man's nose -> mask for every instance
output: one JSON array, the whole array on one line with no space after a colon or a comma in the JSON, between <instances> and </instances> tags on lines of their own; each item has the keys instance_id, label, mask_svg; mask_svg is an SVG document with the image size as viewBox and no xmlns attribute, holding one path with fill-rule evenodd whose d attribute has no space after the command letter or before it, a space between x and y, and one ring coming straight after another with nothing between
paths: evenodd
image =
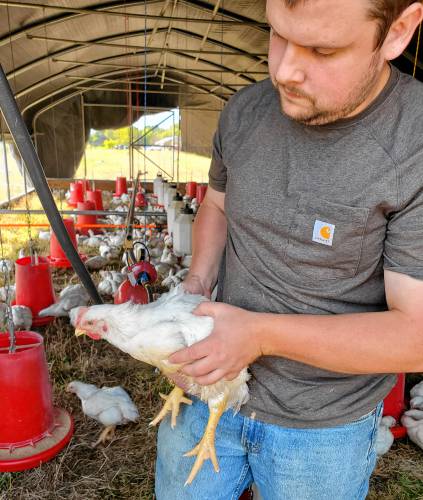
<instances>
[{"instance_id":1,"label":"man's nose","mask_svg":"<svg viewBox=\"0 0 423 500\"><path fill-rule=\"evenodd\" d=\"M286 85L303 83L305 79L305 73L304 69L305 63L305 55L304 53L305 49L288 42L285 47L285 49L281 55L275 76L276 81L280 84Z\"/></svg>"}]
</instances>

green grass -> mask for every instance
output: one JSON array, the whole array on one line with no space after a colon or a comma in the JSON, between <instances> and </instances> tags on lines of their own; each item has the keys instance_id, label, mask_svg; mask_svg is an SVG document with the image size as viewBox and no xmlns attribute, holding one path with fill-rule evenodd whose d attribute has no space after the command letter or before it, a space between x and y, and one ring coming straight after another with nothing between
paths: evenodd
<instances>
[{"instance_id":1,"label":"green grass","mask_svg":"<svg viewBox=\"0 0 423 500\"><path fill-rule=\"evenodd\" d=\"M210 158L194 154L181 152L179 158L179 178L178 171L177 153L174 154L170 149L159 150L147 151L147 159L141 154L134 150L134 172L140 171L142 172L147 171L146 178L150 180L155 178L158 171L160 171L156 164L166 173L166 178L172 178L176 181L183 182L191 181L202 182L208 182L208 172L210 164ZM85 153L85 158L82 159L75 175L76 178L85 178L85 160L87 164L87 178L92 179L113 179L121 175L129 177L129 150L119 150L88 146Z\"/></svg>"}]
</instances>

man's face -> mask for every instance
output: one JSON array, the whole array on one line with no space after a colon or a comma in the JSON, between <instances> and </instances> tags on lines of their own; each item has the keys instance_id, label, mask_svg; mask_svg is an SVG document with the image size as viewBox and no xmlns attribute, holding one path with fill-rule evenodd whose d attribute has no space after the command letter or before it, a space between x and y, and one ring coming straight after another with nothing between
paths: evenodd
<instances>
[{"instance_id":1,"label":"man's face","mask_svg":"<svg viewBox=\"0 0 423 500\"><path fill-rule=\"evenodd\" d=\"M367 19L369 0L309 0L300 3L293 9L287 8L283 0L267 0L267 16L271 29L269 52L269 71L273 84L279 91L282 111L291 118L308 125L321 125L354 115L366 108L382 89L389 74L389 70L379 51L375 51L377 25L376 21Z\"/></svg>"}]
</instances>

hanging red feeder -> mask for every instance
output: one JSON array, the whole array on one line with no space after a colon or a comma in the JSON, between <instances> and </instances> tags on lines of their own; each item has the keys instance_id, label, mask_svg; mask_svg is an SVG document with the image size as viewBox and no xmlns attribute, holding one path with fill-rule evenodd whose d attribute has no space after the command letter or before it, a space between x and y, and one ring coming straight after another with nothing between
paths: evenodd
<instances>
[{"instance_id":1,"label":"hanging red feeder","mask_svg":"<svg viewBox=\"0 0 423 500\"><path fill-rule=\"evenodd\" d=\"M204 184L199 184L198 186L197 184L196 194L195 198L196 198L198 203L201 204L206 194L207 188L208 186Z\"/></svg>"},{"instance_id":2,"label":"hanging red feeder","mask_svg":"<svg viewBox=\"0 0 423 500\"><path fill-rule=\"evenodd\" d=\"M104 210L103 205L102 196L102 192L99 188L94 190L87 190L86 193L86 197L87 201L93 201L95 205L95 209L100 211Z\"/></svg>"},{"instance_id":3,"label":"hanging red feeder","mask_svg":"<svg viewBox=\"0 0 423 500\"><path fill-rule=\"evenodd\" d=\"M97 225L97 215L77 215L77 224L86 225ZM86 201L84 202L80 202L76 205L78 210L89 211L94 211L96 208L94 202L90 201ZM80 234L87 235L90 228L88 227L78 228L78 231Z\"/></svg>"},{"instance_id":4,"label":"hanging red feeder","mask_svg":"<svg viewBox=\"0 0 423 500\"><path fill-rule=\"evenodd\" d=\"M53 316L39 317L38 314L41 310L48 307L53 304L56 300L54 292L50 268L48 259L44 257L37 257L38 262L33 262L31 257L24 257L16 260L15 265L15 282L16 292L15 304L29 307L32 311L33 317L32 325L37 326L46 325L54 320Z\"/></svg>"},{"instance_id":5,"label":"hanging red feeder","mask_svg":"<svg viewBox=\"0 0 423 500\"><path fill-rule=\"evenodd\" d=\"M138 208L142 208L148 205L147 204L144 194L142 192L138 192L136 195L135 202L135 207Z\"/></svg>"},{"instance_id":6,"label":"hanging red feeder","mask_svg":"<svg viewBox=\"0 0 423 500\"><path fill-rule=\"evenodd\" d=\"M128 277L120 286L114 296L114 304L120 304L129 301L139 304L146 304L152 302L151 290L149 289L149 285L155 282L158 276L155 267L147 261L141 261L129 267Z\"/></svg>"},{"instance_id":7,"label":"hanging red feeder","mask_svg":"<svg viewBox=\"0 0 423 500\"><path fill-rule=\"evenodd\" d=\"M80 182L76 182L74 183L70 183L70 197L67 203L72 207L76 207L77 206L78 202L83 202L84 200L84 191L83 186Z\"/></svg>"},{"instance_id":8,"label":"hanging red feeder","mask_svg":"<svg viewBox=\"0 0 423 500\"><path fill-rule=\"evenodd\" d=\"M54 232L52 231L50 241L50 254L47 258L51 266L59 268L70 268L71 264L67 258ZM77 250L77 244L73 218L63 219L64 224L69 235L71 239L73 245ZM80 254L81 260L86 260L87 256Z\"/></svg>"},{"instance_id":9,"label":"hanging red feeder","mask_svg":"<svg viewBox=\"0 0 423 500\"><path fill-rule=\"evenodd\" d=\"M398 422L400 422L401 416L405 409L405 373L398 374L398 379L396 384L391 391L384 400L384 407L383 416L392 416ZM399 424L395 426L390 429L393 434L395 438L401 438L406 436L406 428Z\"/></svg>"},{"instance_id":10,"label":"hanging red feeder","mask_svg":"<svg viewBox=\"0 0 423 500\"><path fill-rule=\"evenodd\" d=\"M126 177L117 177L116 179L115 192L113 196L115 197L119 197L123 194L127 194L127 181Z\"/></svg>"},{"instance_id":11,"label":"hanging red feeder","mask_svg":"<svg viewBox=\"0 0 423 500\"><path fill-rule=\"evenodd\" d=\"M16 334L16 352L9 352L10 341L8 333L0 332L0 413L1 417L0 434L0 472L16 472L36 467L54 457L71 439L73 432L73 420L65 410L53 407L51 389L42 336L34 332L20 331Z\"/></svg>"},{"instance_id":12,"label":"hanging red feeder","mask_svg":"<svg viewBox=\"0 0 423 500\"><path fill-rule=\"evenodd\" d=\"M83 180L78 180L77 183L81 184L83 188L83 192L85 193L89 190L91 189L90 182L90 181L86 179L81 179Z\"/></svg>"},{"instance_id":13,"label":"hanging red feeder","mask_svg":"<svg viewBox=\"0 0 423 500\"><path fill-rule=\"evenodd\" d=\"M186 185L185 189L186 195L190 197L190 198L194 198L196 197L197 189L197 183L195 182L187 182Z\"/></svg>"}]
</instances>

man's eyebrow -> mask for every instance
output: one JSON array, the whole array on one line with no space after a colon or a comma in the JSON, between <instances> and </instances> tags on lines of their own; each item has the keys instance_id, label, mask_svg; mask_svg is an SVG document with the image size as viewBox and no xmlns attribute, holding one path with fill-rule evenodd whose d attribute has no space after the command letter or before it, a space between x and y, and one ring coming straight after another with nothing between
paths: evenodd
<instances>
[{"instance_id":1,"label":"man's eyebrow","mask_svg":"<svg viewBox=\"0 0 423 500\"><path fill-rule=\"evenodd\" d=\"M311 48L330 49L334 49L332 50L338 49L345 48L337 45L318 43L317 44L305 45L301 45L301 47L306 48ZM283 38L273 27L270 22L266 19L266 21L269 26L274 33Z\"/></svg>"}]
</instances>

